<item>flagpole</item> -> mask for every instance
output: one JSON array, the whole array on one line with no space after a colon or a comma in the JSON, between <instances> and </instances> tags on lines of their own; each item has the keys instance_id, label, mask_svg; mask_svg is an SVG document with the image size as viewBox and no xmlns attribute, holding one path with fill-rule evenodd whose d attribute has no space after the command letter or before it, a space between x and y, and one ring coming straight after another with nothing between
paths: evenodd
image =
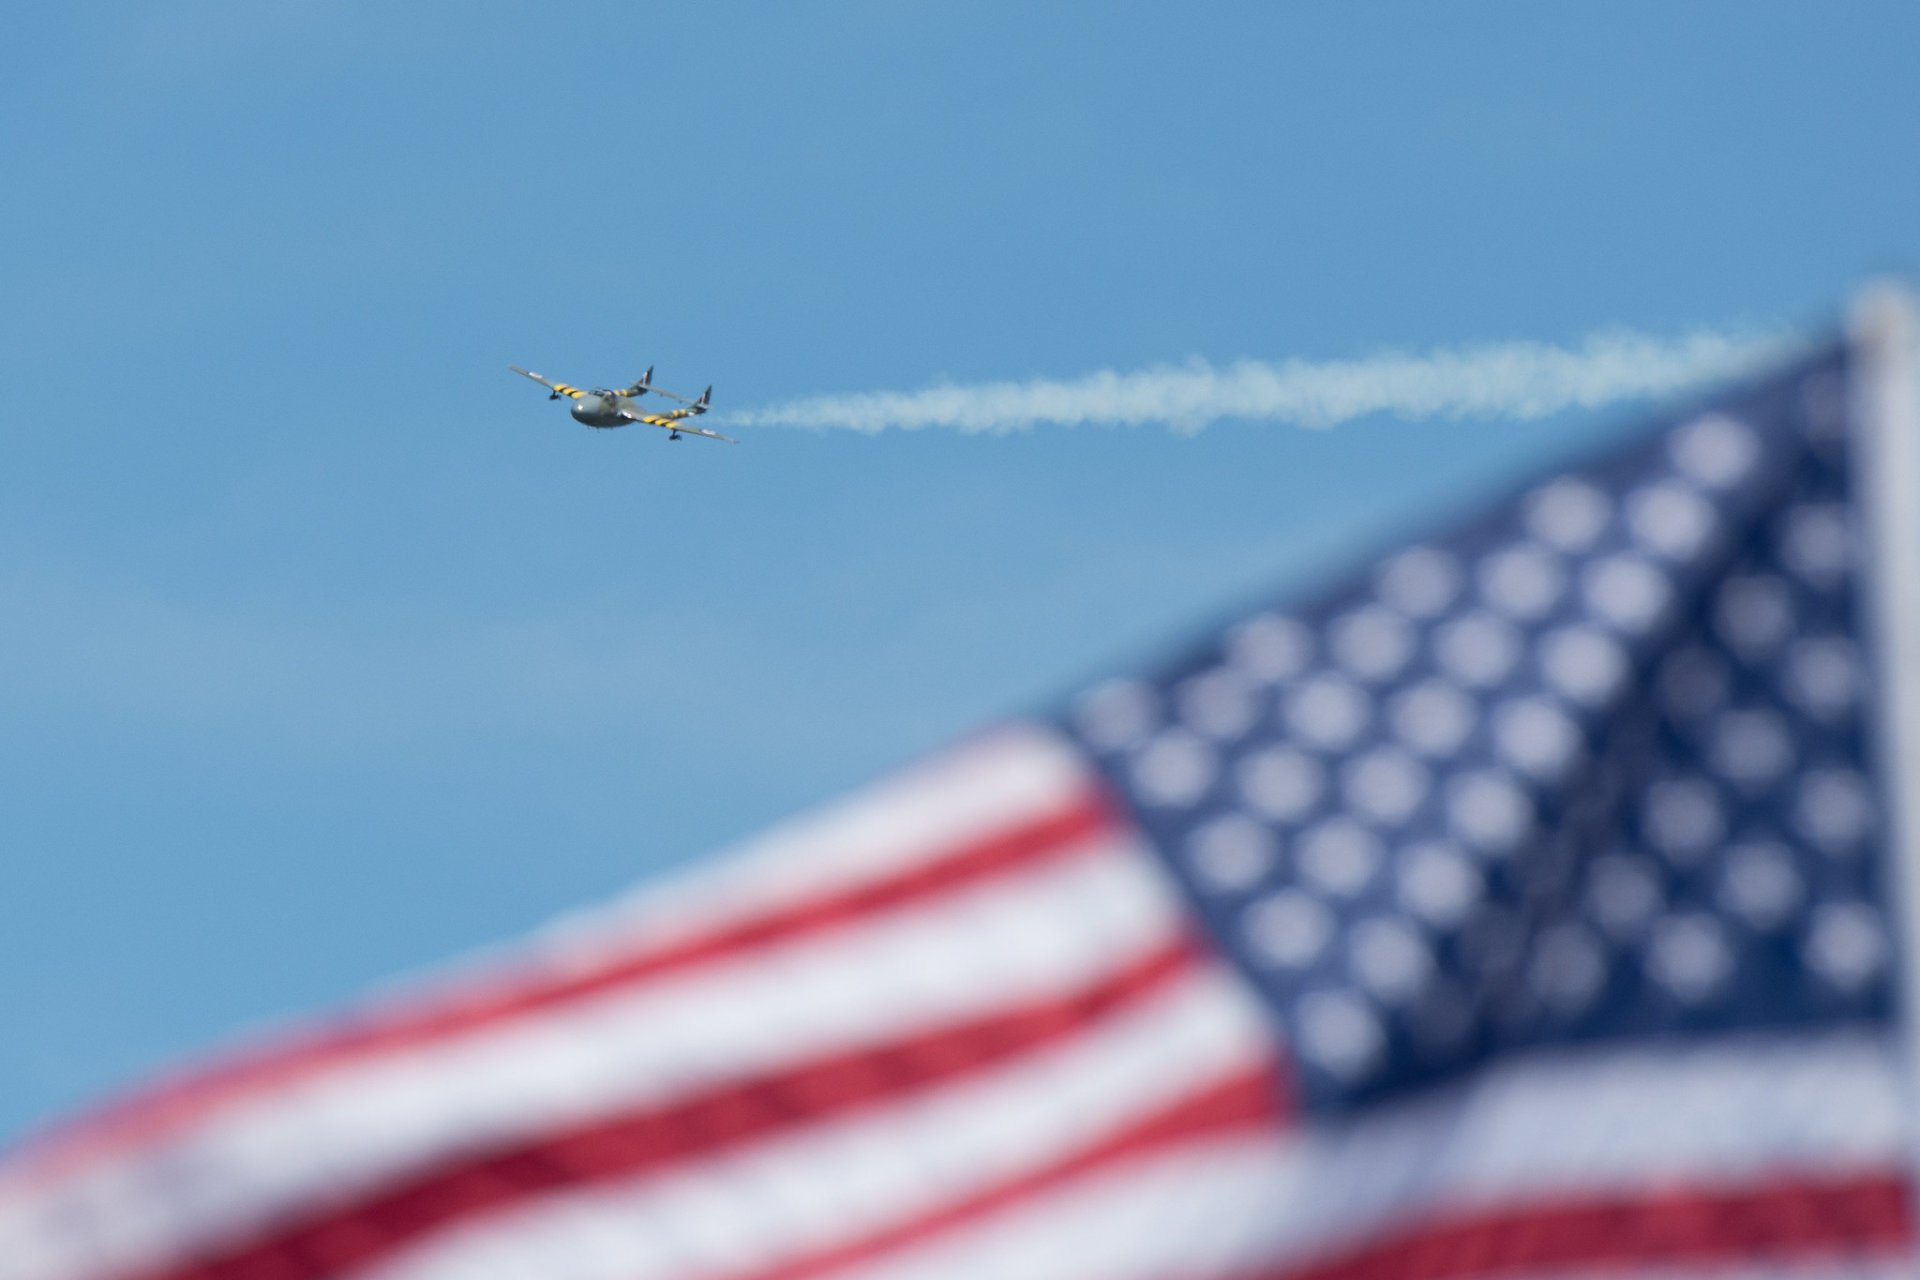
<instances>
[{"instance_id":1,"label":"flagpole","mask_svg":"<svg viewBox=\"0 0 1920 1280\"><path fill-rule=\"evenodd\" d=\"M1910 1121L1908 1174L1920 1199L1920 812L1914 807L1920 796L1920 327L1911 293L1896 283L1879 281L1856 297L1850 316L1850 340L1856 373L1852 406L1857 447L1855 476L1865 518L1863 558L1867 635L1877 676L1876 694L1870 711L1885 803L1893 920L1900 968L1897 995Z\"/></svg>"}]
</instances>

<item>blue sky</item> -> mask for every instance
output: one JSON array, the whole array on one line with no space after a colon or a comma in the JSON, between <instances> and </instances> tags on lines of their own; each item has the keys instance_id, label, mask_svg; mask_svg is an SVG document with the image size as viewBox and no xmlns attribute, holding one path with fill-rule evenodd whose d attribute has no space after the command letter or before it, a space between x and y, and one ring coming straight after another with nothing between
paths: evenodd
<instances>
[{"instance_id":1,"label":"blue sky","mask_svg":"<svg viewBox=\"0 0 1920 1280\"><path fill-rule=\"evenodd\" d=\"M719 410L829 392L1132 368L1191 357L1338 358L1514 337L1570 343L1595 330L1820 325L1866 275L1911 267L1920 248L1920 13L1907 4L913 4L635 6L610 3L197 3L40 6L13 15L0 57L0 404L0 1135L16 1133L215 1042L504 936L703 853L1000 715L1036 707L1260 592L1287 585L1631 422L1631 409L1529 422L1365 420L1327 432L1229 422L1197 435L1092 427L997 437L758 430L738 449L579 429L503 366L511 360L575 382L621 382L653 363L666 387L715 386Z\"/></svg>"}]
</instances>

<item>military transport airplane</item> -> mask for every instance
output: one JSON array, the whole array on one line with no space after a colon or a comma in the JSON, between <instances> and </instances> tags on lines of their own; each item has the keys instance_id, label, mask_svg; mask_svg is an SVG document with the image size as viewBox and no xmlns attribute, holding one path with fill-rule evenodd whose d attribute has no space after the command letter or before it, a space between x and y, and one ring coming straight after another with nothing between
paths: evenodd
<instances>
[{"instance_id":1,"label":"military transport airplane","mask_svg":"<svg viewBox=\"0 0 1920 1280\"><path fill-rule=\"evenodd\" d=\"M569 411L575 420L594 428L609 429L636 423L656 426L669 431L669 440L678 440L683 433L709 439L737 443L733 438L688 424L686 420L707 412L712 389L710 385L697 399L691 399L651 386L652 367L631 386L617 389L598 388L586 390L548 379L536 373L509 364L509 370L547 387L550 401L565 397L574 401ZM679 402L682 407L659 414L648 413L635 403L638 398L649 393Z\"/></svg>"}]
</instances>

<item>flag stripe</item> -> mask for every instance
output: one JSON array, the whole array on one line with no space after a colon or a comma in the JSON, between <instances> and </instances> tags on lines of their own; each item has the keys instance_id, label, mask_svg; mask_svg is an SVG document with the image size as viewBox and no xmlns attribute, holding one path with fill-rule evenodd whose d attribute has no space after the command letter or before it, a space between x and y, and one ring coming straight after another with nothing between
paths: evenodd
<instances>
[{"instance_id":1,"label":"flag stripe","mask_svg":"<svg viewBox=\"0 0 1920 1280\"><path fill-rule=\"evenodd\" d=\"M466 1151L513 1142L607 1114L658 1106L697 1091L986 1015L1019 1003L1065 997L1168 945L1189 927L1161 876L1129 835L1107 831L1063 853L952 893L701 966L699 970L502 1024L485 1034L341 1065L293 1090L236 1100L193 1126L58 1183L65 1200L108 1207L143 1194L144 1170L165 1170L176 1191L167 1214L121 1230L122 1255L162 1257L245 1235L314 1196L350 1197ZM0 1241L34 1196L0 1194Z\"/></svg>"},{"instance_id":2,"label":"flag stripe","mask_svg":"<svg viewBox=\"0 0 1920 1280\"><path fill-rule=\"evenodd\" d=\"M581 971L542 972L528 965L463 990L442 990L404 1009L374 1012L364 1024L346 1026L217 1066L108 1110L79 1129L48 1136L45 1161L30 1161L26 1170L66 1167L74 1155L128 1143L186 1123L235 1097L288 1085L315 1072L358 1059L455 1038L517 1017L600 995L621 986L683 970L773 942L830 930L862 915L931 899L1019 866L1069 851L1077 841L1113 826L1113 811L1103 794L1083 786L1048 811L895 871L885 879L846 887L831 895L789 904L662 947L644 947Z\"/></svg>"},{"instance_id":3,"label":"flag stripe","mask_svg":"<svg viewBox=\"0 0 1920 1280\"><path fill-rule=\"evenodd\" d=\"M1490 1066L1452 1088L1377 1108L1348 1122L1300 1128L1297 1154L1306 1173L1293 1211L1303 1224L1302 1248L1324 1248L1342 1233L1364 1239L1412 1207L1459 1213L1520 1198L1573 1194L1582 1189L1629 1190L1661 1177L1752 1176L1757 1169L1796 1168L1824 1174L1862 1167L1881 1169L1903 1158L1905 1104L1899 1063L1885 1037L1858 1030L1820 1035L1746 1036L1695 1044L1595 1046L1578 1053L1542 1053Z\"/></svg>"},{"instance_id":4,"label":"flag stripe","mask_svg":"<svg viewBox=\"0 0 1920 1280\"><path fill-rule=\"evenodd\" d=\"M1518 1203L1632 1196L1651 1184L1742 1185L1791 1172L1814 1182L1895 1167L1906 1158L1901 1071L1885 1038L1858 1033L1752 1038L1688 1048L1596 1047L1580 1054L1540 1055L1489 1068L1457 1086L1334 1124L1301 1124L1288 1133L1276 1167L1274 1195L1261 1220L1268 1257L1331 1256L1379 1237L1406 1219L1468 1219Z\"/></svg>"},{"instance_id":5,"label":"flag stripe","mask_svg":"<svg viewBox=\"0 0 1920 1280\"><path fill-rule=\"evenodd\" d=\"M391 1187L360 1201L341 1204L235 1249L149 1274L150 1280L232 1280L271 1271L277 1263L299 1259L340 1269L363 1264L450 1223L566 1187L586 1185L685 1162L984 1068L1070 1034L1166 982L1197 961L1194 943L1184 940L1069 998L1035 1004L868 1051L742 1082L659 1109L600 1119L591 1125L545 1136L540 1141L494 1150Z\"/></svg>"},{"instance_id":6,"label":"flag stripe","mask_svg":"<svg viewBox=\"0 0 1920 1280\"><path fill-rule=\"evenodd\" d=\"M1252 1004L1220 967L1206 962L1068 1037L926 1089L621 1182L574 1188L460 1224L363 1273L356 1280L441 1280L473 1274L538 1274L545 1280L658 1280L750 1270L787 1258L848 1246L1072 1155L1219 1081L1273 1071L1273 1057Z\"/></svg>"},{"instance_id":7,"label":"flag stripe","mask_svg":"<svg viewBox=\"0 0 1920 1280\"><path fill-rule=\"evenodd\" d=\"M1204 1230L1176 1214L1168 1225L1167 1266L1118 1274L1213 1275L1195 1260L1217 1245L1231 1272L1260 1271L1259 1260L1360 1257L1376 1241L1396 1238L1408 1221L1454 1224L1497 1220L1517 1206L1630 1205L1651 1186L1695 1187L1702 1194L1741 1195L1756 1187L1875 1186L1904 1161L1900 1082L1890 1047L1875 1036L1763 1039L1687 1052L1622 1049L1515 1064L1457 1089L1335 1125L1300 1125L1221 1155L1207 1203L1186 1209ZM1139 1212L1144 1193L1127 1172L1115 1172L1024 1199L1010 1214L924 1243L924 1259L904 1258L902 1275L997 1274L997 1258L1025 1258L1057 1229L1066 1240L1102 1215ZM1832 1250L1852 1240L1851 1228L1836 1228ZM1204 1171L1169 1176L1181 1189ZM1424 1272L1381 1271L1396 1280ZM1063 1267L1061 1275L1107 1275Z\"/></svg>"},{"instance_id":8,"label":"flag stripe","mask_svg":"<svg viewBox=\"0 0 1920 1280\"><path fill-rule=\"evenodd\" d=\"M834 1280L1158 1280L1234 1275L1269 1257L1259 1225L1285 1200L1285 1160L1274 1132L1255 1134L1228 1131L1117 1161L1019 1199L986 1217L917 1242L913 1248L839 1269Z\"/></svg>"},{"instance_id":9,"label":"flag stripe","mask_svg":"<svg viewBox=\"0 0 1920 1280\"><path fill-rule=\"evenodd\" d=\"M1734 1188L1691 1185L1665 1186L1645 1194L1535 1202L1498 1212L1417 1226L1339 1257L1303 1266L1291 1265L1260 1271L1247 1280L1466 1280L1536 1274L1545 1269L1632 1267L1708 1262L1890 1258L1913 1244L1912 1187L1902 1175L1890 1169L1829 1178L1804 1177Z\"/></svg>"},{"instance_id":10,"label":"flag stripe","mask_svg":"<svg viewBox=\"0 0 1920 1280\"><path fill-rule=\"evenodd\" d=\"M1384 1233L1378 1242L1306 1261L1271 1235L1271 1216L1284 1202L1295 1176L1274 1137L1225 1134L1095 1169L1089 1175L1012 1201L1005 1211L915 1243L917 1247L834 1270L835 1280L1164 1280L1549 1280L1586 1280L1631 1275L1726 1274L1728 1266L1746 1263L1737 1274L1779 1280L1891 1280L1912 1275L1910 1187L1892 1168L1874 1168L1829 1177L1792 1174L1754 1181L1660 1178L1652 1191L1538 1201L1522 1198L1504 1208Z\"/></svg>"},{"instance_id":11,"label":"flag stripe","mask_svg":"<svg viewBox=\"0 0 1920 1280\"><path fill-rule=\"evenodd\" d=\"M1025 1198L1102 1167L1133 1159L1147 1153L1229 1131L1270 1131L1278 1126L1285 1111L1279 1100L1281 1085L1269 1067L1234 1076L1147 1116L1132 1125L1062 1159L967 1197L950 1201L935 1211L895 1225L852 1244L792 1260L740 1280L807 1280L849 1265L877 1259L937 1234L987 1216Z\"/></svg>"}]
</instances>

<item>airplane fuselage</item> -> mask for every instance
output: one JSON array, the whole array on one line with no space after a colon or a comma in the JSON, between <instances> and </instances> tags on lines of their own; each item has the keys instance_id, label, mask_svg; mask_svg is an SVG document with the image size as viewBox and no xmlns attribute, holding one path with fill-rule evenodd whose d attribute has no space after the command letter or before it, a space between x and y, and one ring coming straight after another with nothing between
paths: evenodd
<instances>
[{"instance_id":1,"label":"airplane fuselage","mask_svg":"<svg viewBox=\"0 0 1920 1280\"><path fill-rule=\"evenodd\" d=\"M625 398L613 395L587 394L576 399L569 409L570 414L575 420L592 427L605 429L629 426L630 420L625 414L629 407L623 403Z\"/></svg>"}]
</instances>

